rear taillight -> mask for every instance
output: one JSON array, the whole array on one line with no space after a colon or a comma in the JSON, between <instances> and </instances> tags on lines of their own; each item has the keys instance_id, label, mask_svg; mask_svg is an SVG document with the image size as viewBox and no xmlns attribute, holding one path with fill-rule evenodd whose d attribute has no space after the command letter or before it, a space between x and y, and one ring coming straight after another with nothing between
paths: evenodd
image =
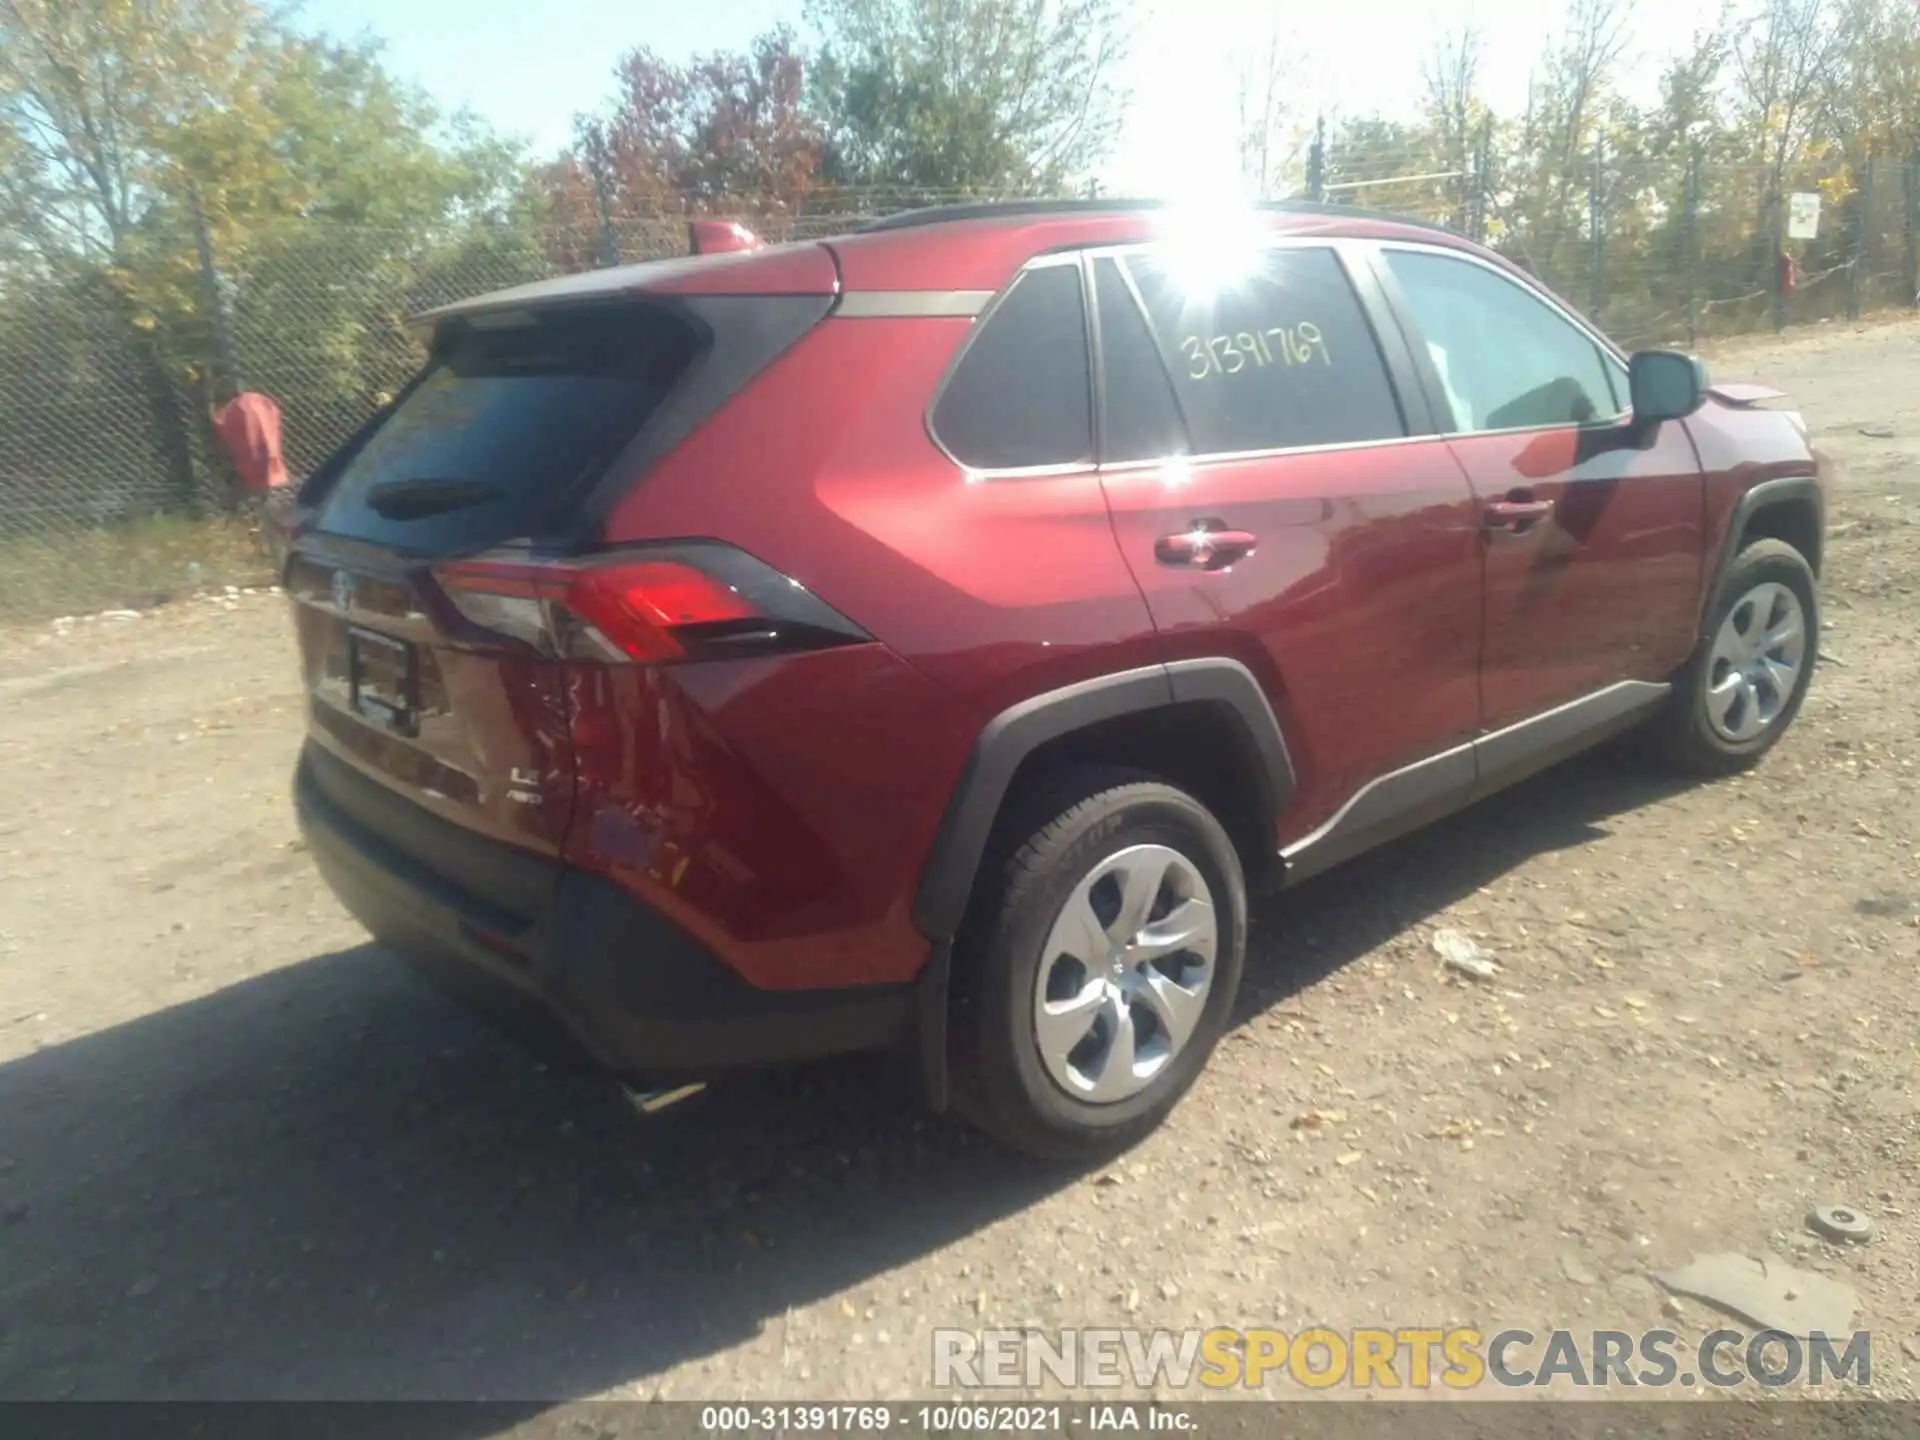
<instances>
[{"instance_id":1,"label":"rear taillight","mask_svg":"<svg viewBox=\"0 0 1920 1440\"><path fill-rule=\"evenodd\" d=\"M796 582L742 551L717 542L696 541L650 546L585 557L541 561L504 552L436 565L432 573L448 600L465 620L488 636L506 638L551 656L608 662L660 664L805 650L867 641L872 637Z\"/></svg>"}]
</instances>

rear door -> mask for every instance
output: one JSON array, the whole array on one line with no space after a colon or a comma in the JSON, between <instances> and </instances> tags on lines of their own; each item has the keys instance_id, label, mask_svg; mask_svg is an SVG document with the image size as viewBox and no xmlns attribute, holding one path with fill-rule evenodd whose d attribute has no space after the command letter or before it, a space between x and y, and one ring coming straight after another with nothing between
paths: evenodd
<instances>
[{"instance_id":1,"label":"rear door","mask_svg":"<svg viewBox=\"0 0 1920 1440\"><path fill-rule=\"evenodd\" d=\"M1410 324L1414 348L1480 503L1485 538L1486 644L1482 683L1486 728L1493 730L1630 680L1662 682L1685 660L1692 643L1702 555L1704 482L1693 444L1679 421L1644 430L1627 415L1626 370L1586 329L1533 288L1475 258L1439 249L1395 244L1378 249L1385 284Z\"/></svg>"},{"instance_id":2,"label":"rear door","mask_svg":"<svg viewBox=\"0 0 1920 1440\"><path fill-rule=\"evenodd\" d=\"M1429 433L1422 396L1405 396L1404 351L1390 351L1398 332L1378 329L1335 244L1291 241L1239 257L1139 248L1091 257L1101 355L1102 476L1122 548L1150 607L1169 659L1224 653L1243 660L1268 685L1301 781L1280 838L1298 842L1374 778L1470 740L1477 726L1481 596L1477 520L1463 472L1443 440ZM1463 752L1450 779L1470 784L1472 758Z\"/></svg>"}]
</instances>

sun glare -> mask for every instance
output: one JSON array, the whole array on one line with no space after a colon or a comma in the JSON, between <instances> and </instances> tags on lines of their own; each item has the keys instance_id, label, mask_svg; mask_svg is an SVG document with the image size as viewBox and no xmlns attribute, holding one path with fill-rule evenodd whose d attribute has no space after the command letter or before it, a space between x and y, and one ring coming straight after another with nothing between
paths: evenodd
<instances>
[{"instance_id":1,"label":"sun glare","mask_svg":"<svg viewBox=\"0 0 1920 1440\"><path fill-rule=\"evenodd\" d=\"M1167 272L1188 304L1203 305L1245 283L1258 270L1267 233L1260 213L1230 192L1207 202L1196 199L1178 201L1169 209L1161 223L1164 262Z\"/></svg>"}]
</instances>

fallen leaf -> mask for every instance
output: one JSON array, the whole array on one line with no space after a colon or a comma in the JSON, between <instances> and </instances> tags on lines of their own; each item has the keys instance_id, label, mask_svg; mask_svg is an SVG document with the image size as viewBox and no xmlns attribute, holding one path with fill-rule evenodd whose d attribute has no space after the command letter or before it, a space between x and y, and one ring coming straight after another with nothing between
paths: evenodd
<instances>
[{"instance_id":1,"label":"fallen leaf","mask_svg":"<svg viewBox=\"0 0 1920 1440\"><path fill-rule=\"evenodd\" d=\"M1314 1130L1343 1123L1348 1119L1348 1111L1342 1110L1316 1110L1303 1113L1290 1122L1290 1128L1297 1130Z\"/></svg>"}]
</instances>

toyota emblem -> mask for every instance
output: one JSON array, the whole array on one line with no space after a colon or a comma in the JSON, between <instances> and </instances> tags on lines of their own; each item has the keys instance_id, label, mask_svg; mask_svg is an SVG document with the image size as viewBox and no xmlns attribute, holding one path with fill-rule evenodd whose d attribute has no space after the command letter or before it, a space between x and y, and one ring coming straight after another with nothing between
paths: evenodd
<instances>
[{"instance_id":1,"label":"toyota emblem","mask_svg":"<svg viewBox=\"0 0 1920 1440\"><path fill-rule=\"evenodd\" d=\"M332 576L331 587L331 596L334 607L343 614L351 610L354 602L355 586L353 576L345 570L336 570Z\"/></svg>"}]
</instances>

